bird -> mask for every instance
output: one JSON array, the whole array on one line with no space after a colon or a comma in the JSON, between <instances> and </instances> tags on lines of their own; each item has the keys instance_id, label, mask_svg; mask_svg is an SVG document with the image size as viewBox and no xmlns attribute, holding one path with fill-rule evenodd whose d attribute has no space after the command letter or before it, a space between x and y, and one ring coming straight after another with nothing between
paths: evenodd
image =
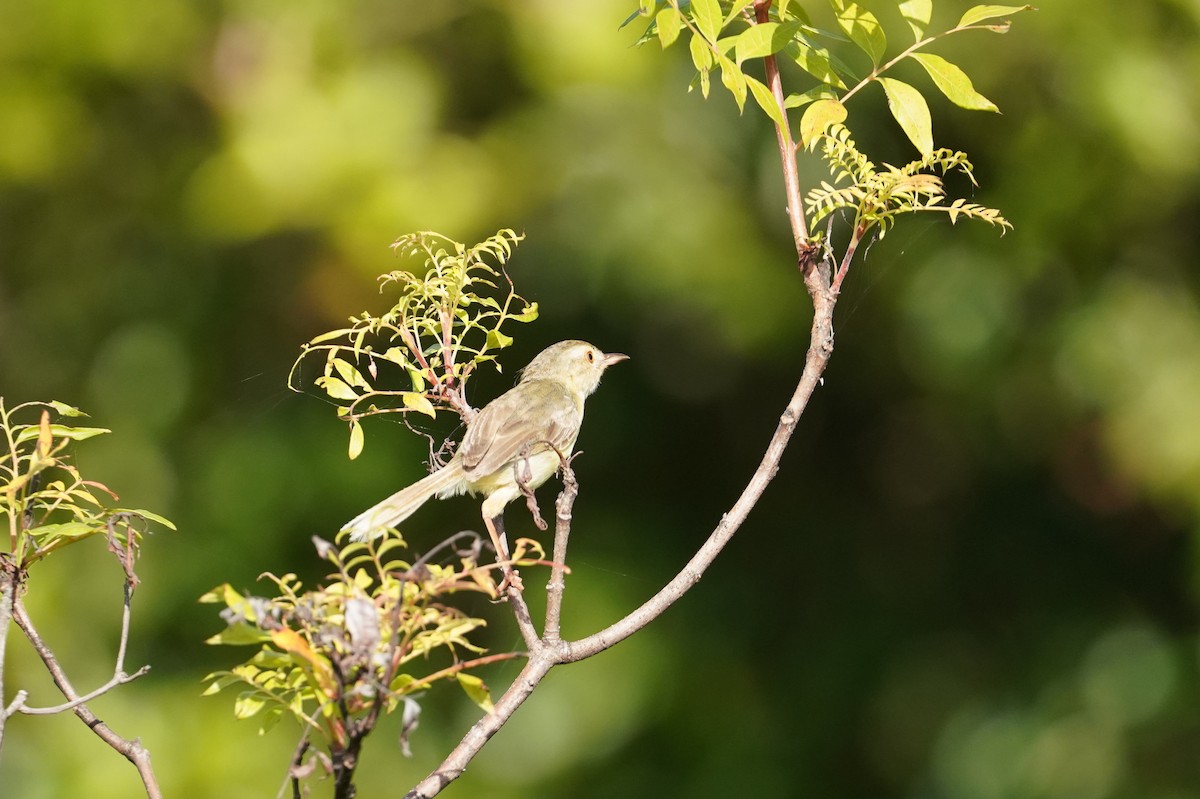
<instances>
[{"instance_id":1,"label":"bird","mask_svg":"<svg viewBox=\"0 0 1200 799\"><path fill-rule=\"evenodd\" d=\"M522 371L515 386L486 405L469 421L462 443L446 465L362 512L342 528L355 542L379 538L405 520L433 496L444 498L464 493L483 496L482 515L501 562L508 556L503 541L503 512L506 505L547 481L573 451L583 418L585 400L596 390L607 367L628 359L624 353L606 353L583 340L565 340L549 346L532 359Z\"/></svg>"}]
</instances>

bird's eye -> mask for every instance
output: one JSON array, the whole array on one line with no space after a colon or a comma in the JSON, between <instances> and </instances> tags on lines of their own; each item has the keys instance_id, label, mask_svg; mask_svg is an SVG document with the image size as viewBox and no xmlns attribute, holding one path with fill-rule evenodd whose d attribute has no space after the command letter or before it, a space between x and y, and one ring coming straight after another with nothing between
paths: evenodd
<instances>
[{"instance_id":1,"label":"bird's eye","mask_svg":"<svg viewBox=\"0 0 1200 799\"><path fill-rule=\"evenodd\" d=\"M589 363L593 363L595 359L595 352L590 349L586 351L586 358Z\"/></svg>"}]
</instances>

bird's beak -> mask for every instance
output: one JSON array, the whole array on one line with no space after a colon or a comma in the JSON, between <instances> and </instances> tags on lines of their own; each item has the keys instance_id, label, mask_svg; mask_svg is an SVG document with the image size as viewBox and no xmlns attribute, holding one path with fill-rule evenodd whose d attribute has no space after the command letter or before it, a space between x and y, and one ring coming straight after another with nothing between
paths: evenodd
<instances>
[{"instance_id":1,"label":"bird's beak","mask_svg":"<svg viewBox=\"0 0 1200 799\"><path fill-rule=\"evenodd\" d=\"M603 364L605 368L609 367L624 360L628 360L630 356L620 353L608 353L603 356Z\"/></svg>"}]
</instances>

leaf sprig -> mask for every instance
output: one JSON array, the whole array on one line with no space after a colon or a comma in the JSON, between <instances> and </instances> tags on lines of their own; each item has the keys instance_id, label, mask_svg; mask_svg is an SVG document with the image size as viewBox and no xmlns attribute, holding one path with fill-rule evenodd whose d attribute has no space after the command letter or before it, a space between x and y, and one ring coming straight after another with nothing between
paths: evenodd
<instances>
[{"instance_id":1,"label":"leaf sprig","mask_svg":"<svg viewBox=\"0 0 1200 799\"><path fill-rule=\"evenodd\" d=\"M897 9L911 31L912 42L886 61L890 40L880 20L868 9L850 0L829 0L838 29L828 30L815 26L807 10L800 3L781 0L770 4L766 19L755 15L757 4L747 0L641 0L637 14L652 19L638 44L657 39L664 49L688 32L690 56L697 71L696 84L706 98L711 87L710 73L719 68L722 82L742 111L749 95L774 122L781 123L787 110L808 105L800 123L802 144L806 145L829 124L845 121L847 101L873 82L882 86L891 114L923 157L934 150L931 118L927 102L919 89L886 73L908 59L922 66L935 87L953 103L965 109L997 111L997 106L976 90L964 70L941 56L923 51L944 37L968 31L1007 32L1011 24L1006 18L1034 8L1029 5L977 5L967 10L953 27L931 34L928 30L933 12L933 0L898 0ZM768 57L786 58L813 80L804 90L787 94L782 109L766 84L744 70L747 61ZM852 66L856 53L867 57L871 67L864 75Z\"/></svg>"},{"instance_id":2,"label":"leaf sprig","mask_svg":"<svg viewBox=\"0 0 1200 799\"><path fill-rule=\"evenodd\" d=\"M504 268L522 236L507 228L471 247L434 232L422 231L399 237L391 246L400 256L422 262L422 272L397 270L379 276L380 291L393 290L398 294L390 310L378 316L366 311L349 319L349 326L322 333L305 344L289 375L288 386L297 391L301 366L314 357L322 359L322 372L312 382L338 404L338 415L350 425L349 457L356 458L364 447L363 417L379 414L418 412L435 418L438 410L452 410L468 422L475 412L463 393L470 374L482 363L495 362L497 352L514 340L500 329L507 322L530 322L537 318L539 308L518 295Z\"/></svg>"},{"instance_id":3,"label":"leaf sprig","mask_svg":"<svg viewBox=\"0 0 1200 799\"><path fill-rule=\"evenodd\" d=\"M119 497L102 483L85 478L73 461L71 444L111 432L105 428L66 425L55 419L87 417L81 410L57 401L23 403L8 409L0 396L0 435L6 448L0 460L0 514L8 529L8 550L0 556L20 570L71 544L98 535L110 535L120 547L135 546L151 522L174 531L173 522L147 510L112 507L108 504Z\"/></svg>"},{"instance_id":4,"label":"leaf sprig","mask_svg":"<svg viewBox=\"0 0 1200 799\"><path fill-rule=\"evenodd\" d=\"M407 544L397 536L339 547L314 537L319 555L335 567L324 583L306 591L295 575L262 575L277 589L274 597L249 596L226 584L207 592L199 601L225 605L221 615L229 626L206 641L211 644L259 646L259 650L243 664L207 675L205 696L235 687L240 690L233 709L237 718L258 718L260 734L267 731L286 715L298 720L307 740L315 738L330 755L349 750L374 728L380 716L401 708L414 722L405 728L403 747L419 712L418 694L440 681L455 680L475 703L490 712L491 700L487 687L471 670L485 664L517 656L516 652L487 655L470 637L487 623L446 604L446 597L461 592L477 592L494 599L499 595L494 566L478 565L479 537L462 532L415 562L402 557ZM512 556L521 566L545 563L544 552L536 541L519 539ZM455 548L456 565L431 562L432 553L455 544L467 537L474 546ZM429 665L439 651L450 661L441 668Z\"/></svg>"},{"instance_id":5,"label":"leaf sprig","mask_svg":"<svg viewBox=\"0 0 1200 799\"><path fill-rule=\"evenodd\" d=\"M1001 228L1002 232L1012 227L999 211L958 198L946 204L945 186L939 176L953 170L963 173L975 186L972 166L965 153L940 148L901 167L884 164L878 167L857 149L848 129L840 124L836 124L813 140L809 147L820 150L830 168L834 184L849 180L849 185L838 187L826 181L808 192L805 200L808 213L814 225L838 209L851 209L854 213L852 228L861 236L877 225L881 239L900 214L920 211L945 213L953 224L961 218L977 219Z\"/></svg>"}]
</instances>

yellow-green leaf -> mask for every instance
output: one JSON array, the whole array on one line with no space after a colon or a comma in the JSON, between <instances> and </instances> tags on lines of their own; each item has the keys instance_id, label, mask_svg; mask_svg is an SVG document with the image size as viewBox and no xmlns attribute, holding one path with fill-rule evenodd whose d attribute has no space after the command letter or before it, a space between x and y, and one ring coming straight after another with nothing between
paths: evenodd
<instances>
[{"instance_id":1,"label":"yellow-green leaf","mask_svg":"<svg viewBox=\"0 0 1200 799\"><path fill-rule=\"evenodd\" d=\"M932 14L932 0L904 0L899 5L899 10L913 32L915 41L920 41L924 36Z\"/></svg>"},{"instance_id":2,"label":"yellow-green leaf","mask_svg":"<svg viewBox=\"0 0 1200 799\"><path fill-rule=\"evenodd\" d=\"M479 677L462 672L457 672L456 677L459 684L470 699L488 713L493 712L494 707L487 687Z\"/></svg>"},{"instance_id":3,"label":"yellow-green leaf","mask_svg":"<svg viewBox=\"0 0 1200 799\"><path fill-rule=\"evenodd\" d=\"M773 94L767 86L751 76L745 75L746 83L751 93L758 104L767 114L776 125L782 126L785 120L784 113L776 102Z\"/></svg>"},{"instance_id":4,"label":"yellow-green leaf","mask_svg":"<svg viewBox=\"0 0 1200 799\"><path fill-rule=\"evenodd\" d=\"M330 376L323 376L315 379L314 383L325 391L333 399L354 400L358 398L358 394L348 385L343 381L337 378Z\"/></svg>"},{"instance_id":5,"label":"yellow-green leaf","mask_svg":"<svg viewBox=\"0 0 1200 799\"><path fill-rule=\"evenodd\" d=\"M762 57L779 52L787 46L801 26L799 22L779 23L774 21L751 26L736 37L736 60L740 63L748 59Z\"/></svg>"},{"instance_id":6,"label":"yellow-green leaf","mask_svg":"<svg viewBox=\"0 0 1200 799\"><path fill-rule=\"evenodd\" d=\"M804 42L797 42L796 48L788 51L794 53L793 59L803 70L824 83L839 88L846 88L844 83L834 69L830 55L824 48L814 47Z\"/></svg>"},{"instance_id":7,"label":"yellow-green leaf","mask_svg":"<svg viewBox=\"0 0 1200 799\"><path fill-rule=\"evenodd\" d=\"M353 461L360 455L363 450L365 442L364 432L361 424L356 420L351 422L348 450L348 458Z\"/></svg>"},{"instance_id":8,"label":"yellow-green leaf","mask_svg":"<svg viewBox=\"0 0 1200 799\"><path fill-rule=\"evenodd\" d=\"M743 109L747 93L746 77L739 67L731 60L722 54L719 58L722 82L734 97L740 113Z\"/></svg>"},{"instance_id":9,"label":"yellow-green leaf","mask_svg":"<svg viewBox=\"0 0 1200 799\"><path fill-rule=\"evenodd\" d=\"M667 6L657 13L655 17L657 34L663 49L667 48L676 41L683 26L683 19L679 11L671 6Z\"/></svg>"},{"instance_id":10,"label":"yellow-green leaf","mask_svg":"<svg viewBox=\"0 0 1200 799\"><path fill-rule=\"evenodd\" d=\"M718 0L692 0L690 7L697 26L705 38L710 42L715 42L718 37L722 24L722 16L719 5Z\"/></svg>"},{"instance_id":11,"label":"yellow-green leaf","mask_svg":"<svg viewBox=\"0 0 1200 799\"><path fill-rule=\"evenodd\" d=\"M967 10L960 20L957 27L965 27L988 19L992 19L1034 9L1031 5L1014 6L998 5L979 5Z\"/></svg>"},{"instance_id":12,"label":"yellow-green leaf","mask_svg":"<svg viewBox=\"0 0 1200 799\"><path fill-rule=\"evenodd\" d=\"M851 40L869 55L874 63L878 64L886 50L886 36L876 17L872 13L855 3L842 0L831 0L836 13L838 24Z\"/></svg>"},{"instance_id":13,"label":"yellow-green leaf","mask_svg":"<svg viewBox=\"0 0 1200 799\"><path fill-rule=\"evenodd\" d=\"M933 148L932 123L928 105L919 91L910 85L894 78L876 78L885 90L890 111L910 140L923 156L932 152Z\"/></svg>"},{"instance_id":14,"label":"yellow-green leaf","mask_svg":"<svg viewBox=\"0 0 1200 799\"><path fill-rule=\"evenodd\" d=\"M841 102L835 99L820 99L810 104L801 118L800 126L801 144L807 148L828 126L845 121L847 114L847 110Z\"/></svg>"},{"instance_id":15,"label":"yellow-green leaf","mask_svg":"<svg viewBox=\"0 0 1200 799\"><path fill-rule=\"evenodd\" d=\"M436 412L430 400L422 394L415 392L403 392L402 397L403 403L406 408L428 415L432 418L436 418Z\"/></svg>"},{"instance_id":16,"label":"yellow-green leaf","mask_svg":"<svg viewBox=\"0 0 1200 799\"><path fill-rule=\"evenodd\" d=\"M971 80L958 66L937 55L926 53L914 53L910 56L923 66L935 84L951 102L966 109L999 112L997 106L985 97L974 90Z\"/></svg>"},{"instance_id":17,"label":"yellow-green leaf","mask_svg":"<svg viewBox=\"0 0 1200 799\"><path fill-rule=\"evenodd\" d=\"M331 362L341 378L348 385L354 387L359 387L368 390L371 388L369 384L354 365L340 358L332 358Z\"/></svg>"}]
</instances>

